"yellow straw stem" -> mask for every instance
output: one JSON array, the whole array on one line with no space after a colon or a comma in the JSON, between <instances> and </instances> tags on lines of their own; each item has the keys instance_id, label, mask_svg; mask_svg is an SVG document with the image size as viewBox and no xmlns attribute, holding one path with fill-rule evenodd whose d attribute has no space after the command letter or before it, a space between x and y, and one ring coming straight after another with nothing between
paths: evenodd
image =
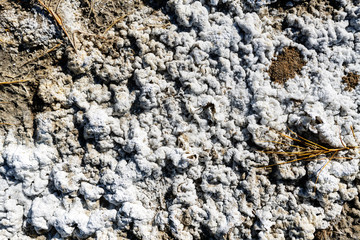
<instances>
[{"instance_id":1,"label":"yellow straw stem","mask_svg":"<svg viewBox=\"0 0 360 240\"><path fill-rule=\"evenodd\" d=\"M27 79L23 79L21 80L17 80L5 82L0 82L0 85L13 84L17 83L21 83L31 81Z\"/></svg>"}]
</instances>

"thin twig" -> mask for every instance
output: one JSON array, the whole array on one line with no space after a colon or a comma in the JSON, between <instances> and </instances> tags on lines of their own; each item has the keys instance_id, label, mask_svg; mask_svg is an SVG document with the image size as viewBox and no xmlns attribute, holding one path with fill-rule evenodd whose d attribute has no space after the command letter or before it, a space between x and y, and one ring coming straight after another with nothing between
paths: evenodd
<instances>
[{"instance_id":1,"label":"thin twig","mask_svg":"<svg viewBox=\"0 0 360 240\"><path fill-rule=\"evenodd\" d=\"M118 18L111 24L110 25L110 26L106 28L106 30L101 34L104 35L116 24L125 18L133 13L135 11L133 11L128 14L122 16Z\"/></svg>"},{"instance_id":2,"label":"thin twig","mask_svg":"<svg viewBox=\"0 0 360 240\"><path fill-rule=\"evenodd\" d=\"M21 65L22 68L24 66L31 62L35 61L35 60L39 59L47 54L48 54L53 51L57 48L63 43L61 42L59 43L55 46L48 50L42 54L41 55L29 60Z\"/></svg>"},{"instance_id":3,"label":"thin twig","mask_svg":"<svg viewBox=\"0 0 360 240\"><path fill-rule=\"evenodd\" d=\"M49 7L43 2L41 0L37 0L41 6L42 6L50 13L57 23L62 29L69 40L75 51L76 53L76 48L75 44L68 33L63 24L63 22L60 16Z\"/></svg>"},{"instance_id":4,"label":"thin twig","mask_svg":"<svg viewBox=\"0 0 360 240\"><path fill-rule=\"evenodd\" d=\"M20 80L17 80L4 82L0 82L0 85L13 84L17 83L21 83L31 81L28 79L24 79Z\"/></svg>"},{"instance_id":5,"label":"thin twig","mask_svg":"<svg viewBox=\"0 0 360 240\"><path fill-rule=\"evenodd\" d=\"M5 123L0 123L0 125L9 125L12 126L17 124Z\"/></svg>"}]
</instances>

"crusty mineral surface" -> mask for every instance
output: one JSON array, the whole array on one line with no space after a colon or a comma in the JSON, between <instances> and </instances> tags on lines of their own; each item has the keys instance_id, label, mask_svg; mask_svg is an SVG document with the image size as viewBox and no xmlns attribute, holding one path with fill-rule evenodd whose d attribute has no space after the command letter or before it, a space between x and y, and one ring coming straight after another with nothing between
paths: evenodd
<instances>
[{"instance_id":1,"label":"crusty mineral surface","mask_svg":"<svg viewBox=\"0 0 360 240\"><path fill-rule=\"evenodd\" d=\"M266 154L260 150L287 151L290 143L280 133L295 137L288 129L326 148L337 148L360 145L360 89L357 85L360 68L360 4L358 0L283 1L279 0L83 0L43 1L45 8L36 0L13 1L3 0L0 5L0 83L25 79L25 83L0 85L0 130L0 239L181 239L335 239L360 238L359 222L360 204L358 195L360 190L359 155L357 150L342 151L336 156L317 156L311 161L304 161L263 169L257 167L292 160L297 156Z\"/></svg>"}]
</instances>

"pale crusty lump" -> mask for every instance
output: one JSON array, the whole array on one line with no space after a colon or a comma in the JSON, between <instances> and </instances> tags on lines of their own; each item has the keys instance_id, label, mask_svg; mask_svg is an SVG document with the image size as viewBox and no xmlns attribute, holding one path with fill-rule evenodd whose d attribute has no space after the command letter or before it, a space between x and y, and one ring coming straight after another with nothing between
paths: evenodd
<instances>
[{"instance_id":1,"label":"pale crusty lump","mask_svg":"<svg viewBox=\"0 0 360 240\"><path fill-rule=\"evenodd\" d=\"M331 229L341 216L344 203L353 201L358 194L359 168L358 152L347 153L353 160L334 160L322 171L314 193L315 176L324 164L324 160L280 166L268 171L255 167L272 163L274 157L257 151L277 144L263 141L281 141L275 131L287 132L287 127L334 147L341 147L340 132L344 142L350 146L356 143L349 126L354 126L356 136L360 137L359 88L346 92L341 78L348 73L358 71L360 62L359 7L352 1L333 1L340 5L328 7L334 12L320 16L306 11L302 1L290 1L282 6L283 1L189 0L147 1L116 24L104 35L98 36L82 11L86 1L64 0L59 7L69 32L75 32L76 52L68 43L60 65L49 68L39 83L36 96L44 107L33 114L34 134L25 141L18 140L14 129L0 139L1 158L0 235L5 238L29 239L36 236L60 239L69 237L107 239L281 239L313 239L318 231ZM11 24L27 37L18 40L27 47L47 43L60 34L54 22L39 14L44 12L37 6L32 6L24 19L20 20L15 10L4 10L0 19ZM281 84L272 82L268 73L271 62L287 47L296 48L306 64L294 77ZM315 1L327 5L328 1Z\"/></svg>"}]
</instances>

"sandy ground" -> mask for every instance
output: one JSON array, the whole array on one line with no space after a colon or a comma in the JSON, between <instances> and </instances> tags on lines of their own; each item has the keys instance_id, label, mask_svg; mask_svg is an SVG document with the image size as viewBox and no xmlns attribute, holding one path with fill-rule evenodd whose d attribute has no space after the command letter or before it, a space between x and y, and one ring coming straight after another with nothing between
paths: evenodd
<instances>
[{"instance_id":1,"label":"sandy ground","mask_svg":"<svg viewBox=\"0 0 360 240\"><path fill-rule=\"evenodd\" d=\"M355 0L280 1L272 0L156 0L140 1L103 0L23 1L1 0L0 8L0 82L27 80L27 82L0 85L0 152L0 239L353 239L360 238L360 182L358 144L360 137L360 90L358 86L360 63L360 3ZM265 169L257 167L302 158L298 151L345 148L336 154L310 155L314 161L301 161ZM306 148L292 147L295 142ZM291 131L311 141L302 140ZM273 154L286 151L292 154Z\"/></svg>"}]
</instances>

